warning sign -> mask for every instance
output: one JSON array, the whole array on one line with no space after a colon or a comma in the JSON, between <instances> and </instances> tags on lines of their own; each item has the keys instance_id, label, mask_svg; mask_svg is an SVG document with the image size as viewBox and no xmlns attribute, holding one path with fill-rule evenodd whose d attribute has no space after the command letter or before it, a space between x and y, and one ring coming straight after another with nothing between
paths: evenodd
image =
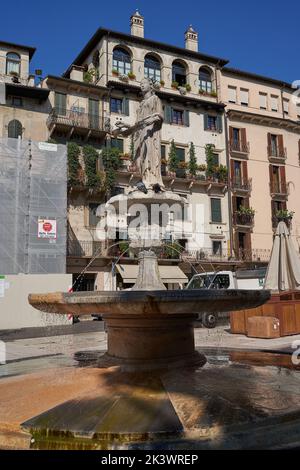
<instances>
[{"instance_id":1,"label":"warning sign","mask_svg":"<svg viewBox=\"0 0 300 470\"><path fill-rule=\"evenodd\" d=\"M38 219L38 238L56 239L57 237L57 229L56 220L54 219Z\"/></svg>"}]
</instances>

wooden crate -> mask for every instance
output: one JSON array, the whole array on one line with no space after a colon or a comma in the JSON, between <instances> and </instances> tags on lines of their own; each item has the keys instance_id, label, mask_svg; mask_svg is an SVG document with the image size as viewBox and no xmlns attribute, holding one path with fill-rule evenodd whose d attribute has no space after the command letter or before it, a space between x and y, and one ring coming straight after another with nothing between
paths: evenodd
<instances>
[{"instance_id":1,"label":"wooden crate","mask_svg":"<svg viewBox=\"0 0 300 470\"><path fill-rule=\"evenodd\" d=\"M271 339L280 337L279 320L278 318L267 316L253 316L248 318L247 323L247 337L258 338Z\"/></svg>"}]
</instances>

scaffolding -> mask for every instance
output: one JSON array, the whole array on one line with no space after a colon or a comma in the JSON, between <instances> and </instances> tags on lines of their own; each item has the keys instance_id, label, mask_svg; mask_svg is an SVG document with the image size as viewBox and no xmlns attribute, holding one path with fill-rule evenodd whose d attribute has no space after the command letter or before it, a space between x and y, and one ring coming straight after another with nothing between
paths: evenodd
<instances>
[{"instance_id":1,"label":"scaffolding","mask_svg":"<svg viewBox=\"0 0 300 470\"><path fill-rule=\"evenodd\" d=\"M57 273L66 273L66 236L67 214L67 161L66 146L11 138L0 138L0 274L13 274L24 273L28 274ZM50 226L49 220L54 227L54 231L41 233L40 228L43 220Z\"/></svg>"}]
</instances>

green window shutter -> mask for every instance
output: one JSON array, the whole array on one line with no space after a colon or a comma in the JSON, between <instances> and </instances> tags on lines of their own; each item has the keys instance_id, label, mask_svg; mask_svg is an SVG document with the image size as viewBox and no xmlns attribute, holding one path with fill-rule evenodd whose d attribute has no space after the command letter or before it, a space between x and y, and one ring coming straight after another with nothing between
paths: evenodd
<instances>
[{"instance_id":1,"label":"green window shutter","mask_svg":"<svg viewBox=\"0 0 300 470\"><path fill-rule=\"evenodd\" d=\"M114 138L112 139L111 140L111 147L114 148L118 148L122 154L124 151L124 143L123 139L120 139Z\"/></svg>"},{"instance_id":2,"label":"green window shutter","mask_svg":"<svg viewBox=\"0 0 300 470\"><path fill-rule=\"evenodd\" d=\"M165 123L170 124L172 121L172 110L171 106L167 105L165 105L164 110L164 119Z\"/></svg>"},{"instance_id":3,"label":"green window shutter","mask_svg":"<svg viewBox=\"0 0 300 470\"><path fill-rule=\"evenodd\" d=\"M176 147L176 151L178 160L180 162L184 162L185 160L185 149Z\"/></svg>"},{"instance_id":4,"label":"green window shutter","mask_svg":"<svg viewBox=\"0 0 300 470\"><path fill-rule=\"evenodd\" d=\"M62 115L66 115L66 94L55 92L55 109L58 114Z\"/></svg>"},{"instance_id":5,"label":"green window shutter","mask_svg":"<svg viewBox=\"0 0 300 470\"><path fill-rule=\"evenodd\" d=\"M88 104L89 124L90 127L93 128L97 129L99 126L99 100L89 99Z\"/></svg>"},{"instance_id":6,"label":"green window shutter","mask_svg":"<svg viewBox=\"0 0 300 470\"><path fill-rule=\"evenodd\" d=\"M164 159L166 158L166 147L165 145L161 145L161 158Z\"/></svg>"},{"instance_id":7,"label":"green window shutter","mask_svg":"<svg viewBox=\"0 0 300 470\"><path fill-rule=\"evenodd\" d=\"M219 115L217 117L217 129L219 133L222 133L223 130L222 117L223 116Z\"/></svg>"},{"instance_id":8,"label":"green window shutter","mask_svg":"<svg viewBox=\"0 0 300 470\"><path fill-rule=\"evenodd\" d=\"M208 115L206 112L203 117L204 117L204 130L208 130L209 126L208 128Z\"/></svg>"},{"instance_id":9,"label":"green window shutter","mask_svg":"<svg viewBox=\"0 0 300 470\"><path fill-rule=\"evenodd\" d=\"M125 116L129 116L129 99L127 98L123 98L122 103L122 114L127 115Z\"/></svg>"},{"instance_id":10,"label":"green window shutter","mask_svg":"<svg viewBox=\"0 0 300 470\"><path fill-rule=\"evenodd\" d=\"M221 200L216 198L211 198L211 221L214 222L220 223L222 222L221 205Z\"/></svg>"},{"instance_id":11,"label":"green window shutter","mask_svg":"<svg viewBox=\"0 0 300 470\"><path fill-rule=\"evenodd\" d=\"M189 110L185 110L184 113L183 117L184 125L188 127L189 127L190 123L189 114Z\"/></svg>"}]
</instances>

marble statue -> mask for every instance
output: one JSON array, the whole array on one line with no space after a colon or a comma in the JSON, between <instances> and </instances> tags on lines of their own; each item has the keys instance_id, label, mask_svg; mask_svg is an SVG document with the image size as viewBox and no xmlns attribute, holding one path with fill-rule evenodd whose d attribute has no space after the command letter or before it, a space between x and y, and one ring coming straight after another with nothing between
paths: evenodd
<instances>
[{"instance_id":1,"label":"marble statue","mask_svg":"<svg viewBox=\"0 0 300 470\"><path fill-rule=\"evenodd\" d=\"M148 190L158 185L163 188L163 183L161 173L161 141L160 132L163 121L163 111L161 101L155 93L154 84L151 80L146 78L141 81L141 89L143 94L143 98L137 111L137 118L136 123L132 126L128 124L121 122L116 123L116 128L112 133L114 137L121 135L125 137L133 135L134 145L134 162L142 177L142 182Z\"/></svg>"}]
</instances>

